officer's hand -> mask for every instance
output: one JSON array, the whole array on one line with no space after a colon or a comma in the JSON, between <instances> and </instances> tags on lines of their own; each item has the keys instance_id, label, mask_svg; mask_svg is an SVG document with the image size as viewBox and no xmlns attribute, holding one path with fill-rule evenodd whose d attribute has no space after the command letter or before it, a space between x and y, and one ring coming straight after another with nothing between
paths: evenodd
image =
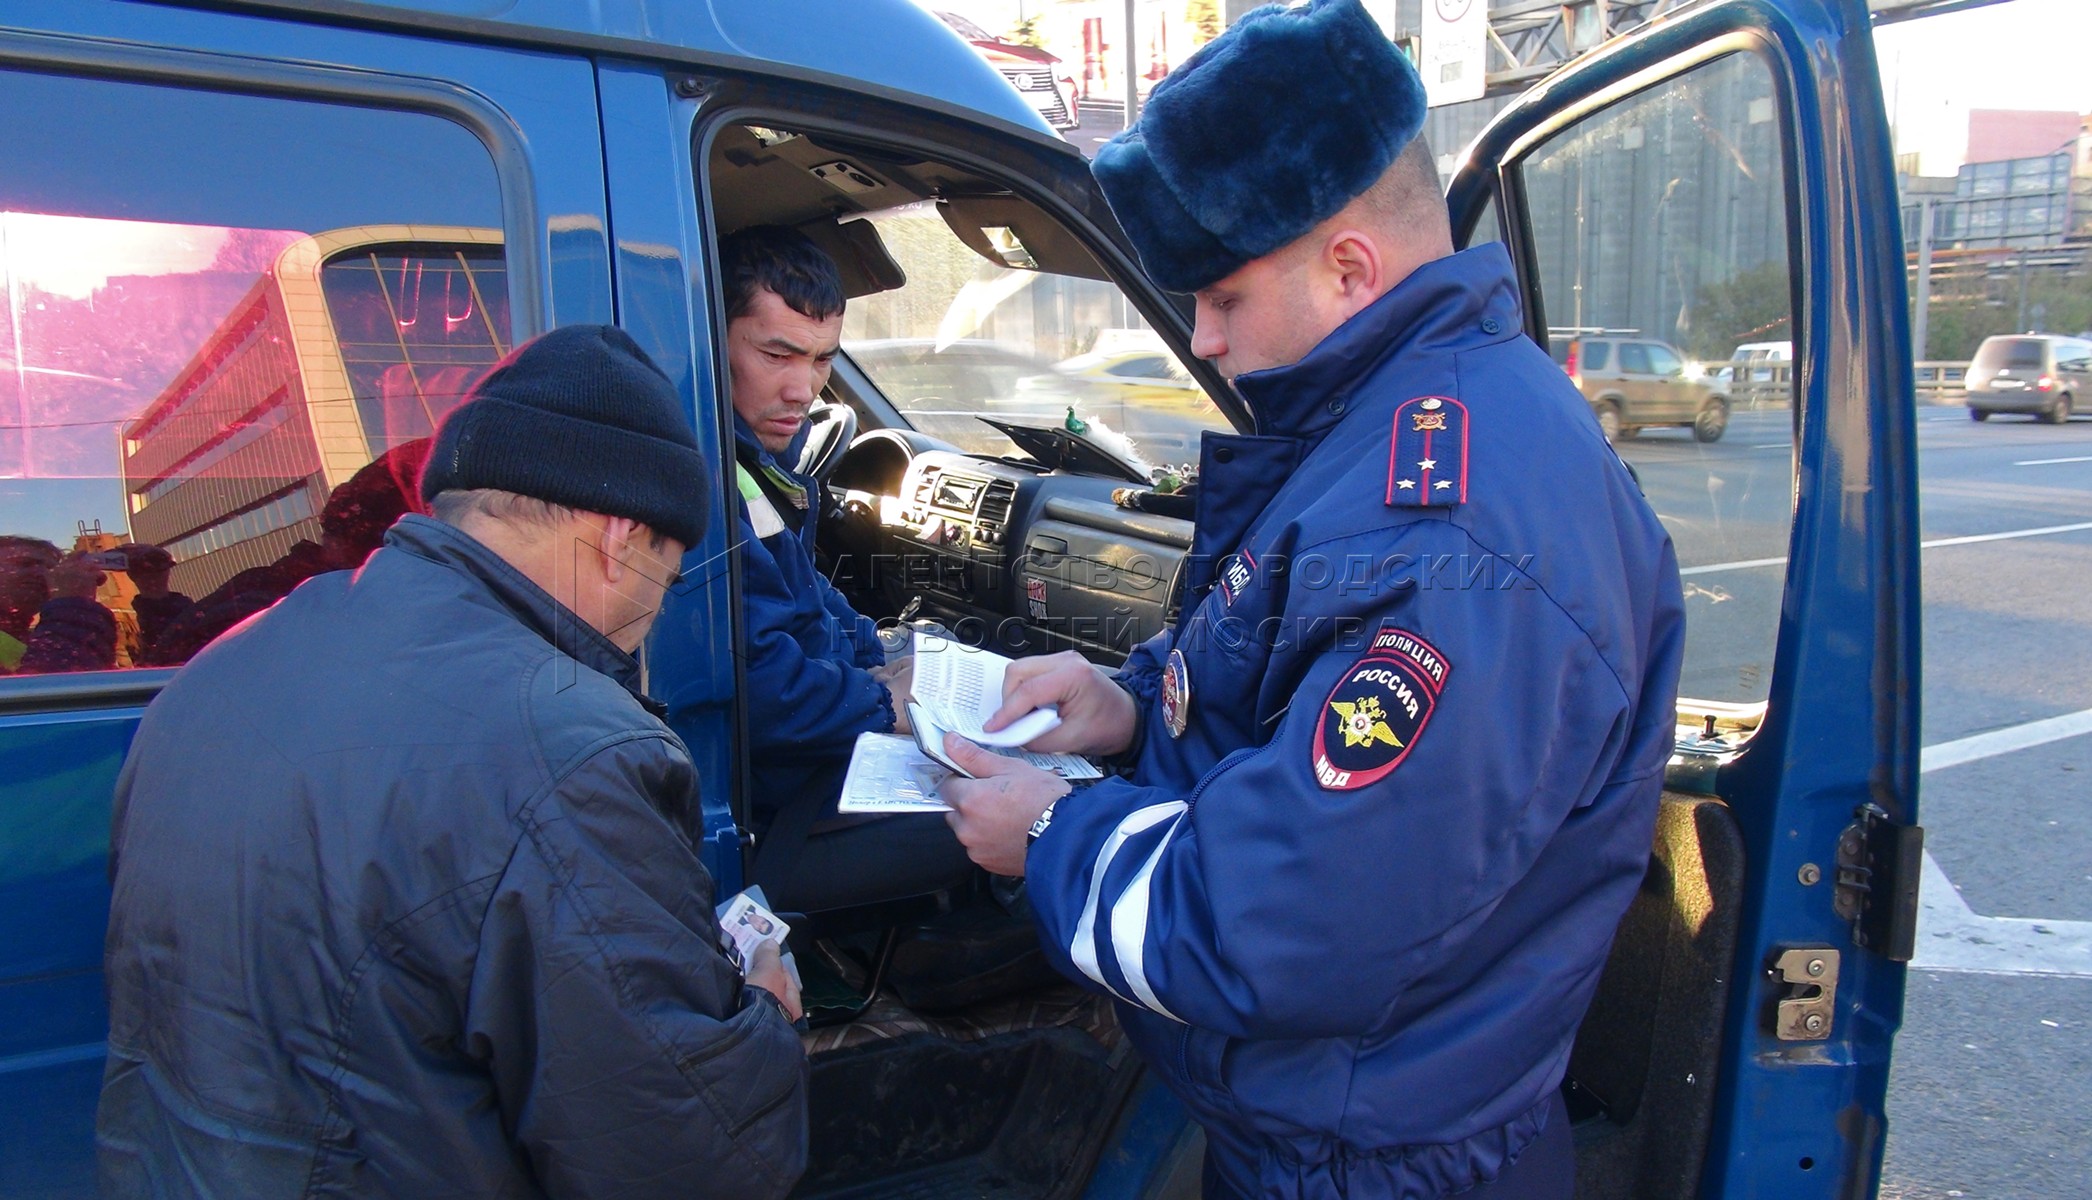
<instances>
[{"instance_id":1,"label":"officer's hand","mask_svg":"<svg viewBox=\"0 0 2092 1200\"><path fill-rule=\"evenodd\" d=\"M974 863L993 874L1016 877L1024 875L1029 829L1048 805L1072 788L1054 774L979 747L954 733L945 735L945 752L976 779L950 777L940 788L940 795L954 810L945 817Z\"/></svg>"},{"instance_id":2,"label":"officer's hand","mask_svg":"<svg viewBox=\"0 0 2092 1200\"><path fill-rule=\"evenodd\" d=\"M744 978L748 985L762 988L780 1001L791 1021L797 1021L804 1014L799 989L783 964L779 948L774 942L764 941L756 946L746 967Z\"/></svg>"},{"instance_id":3,"label":"officer's hand","mask_svg":"<svg viewBox=\"0 0 2092 1200\"><path fill-rule=\"evenodd\" d=\"M1138 725L1134 699L1113 681L1111 675L1071 650L1053 655L1017 659L1005 670L1003 705L982 727L992 733L1034 709L1049 704L1056 705L1062 724L1030 743L1028 749L1049 753L1060 752L1102 756L1118 755L1130 747Z\"/></svg>"}]
</instances>

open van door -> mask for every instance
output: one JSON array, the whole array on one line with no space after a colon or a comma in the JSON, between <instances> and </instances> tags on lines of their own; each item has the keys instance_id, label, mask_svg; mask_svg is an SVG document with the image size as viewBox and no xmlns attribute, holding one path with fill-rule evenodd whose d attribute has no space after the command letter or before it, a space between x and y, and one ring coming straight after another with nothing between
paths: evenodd
<instances>
[{"instance_id":1,"label":"open van door","mask_svg":"<svg viewBox=\"0 0 2092 1200\"><path fill-rule=\"evenodd\" d=\"M1689 613L1679 732L1649 884L1628 918L1570 1068L1583 1196L1872 1197L1884 1152L1884 1093L1914 932L1921 832L1917 826L1918 595L1913 381L1891 150L1866 7L1860 0L1718 0L1666 17L1556 73L1501 114L1466 153L1448 194L1459 241L1505 240L1522 275L1529 333L1545 346L1548 327L1634 328L1699 360L1720 361L1737 343L1792 338L1795 350L1792 386L1724 400L1735 408L1722 443L1696 443L1687 430L1655 431L1619 447L1677 544Z\"/></svg>"}]
</instances>

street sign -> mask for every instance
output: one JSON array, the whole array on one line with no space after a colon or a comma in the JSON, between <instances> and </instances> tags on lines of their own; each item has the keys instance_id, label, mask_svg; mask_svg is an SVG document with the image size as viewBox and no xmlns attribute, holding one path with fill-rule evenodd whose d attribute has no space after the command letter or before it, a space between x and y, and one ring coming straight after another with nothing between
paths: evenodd
<instances>
[{"instance_id":1,"label":"street sign","mask_svg":"<svg viewBox=\"0 0 2092 1200\"><path fill-rule=\"evenodd\" d=\"M1424 0L1421 13L1421 60L1418 64L1430 107L1479 99L1485 94L1488 23L1487 0Z\"/></svg>"}]
</instances>

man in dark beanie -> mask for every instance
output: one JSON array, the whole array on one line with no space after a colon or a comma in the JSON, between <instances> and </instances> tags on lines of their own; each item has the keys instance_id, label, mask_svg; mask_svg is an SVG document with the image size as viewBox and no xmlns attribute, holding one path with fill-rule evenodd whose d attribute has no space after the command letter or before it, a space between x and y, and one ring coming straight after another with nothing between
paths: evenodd
<instances>
[{"instance_id":1,"label":"man in dark beanie","mask_svg":"<svg viewBox=\"0 0 2092 1200\"><path fill-rule=\"evenodd\" d=\"M710 879L692 849L701 822L693 763L640 690L636 649L682 550L701 536L712 481L675 388L619 329L571 327L537 338L497 365L439 430L419 484L432 516L404 515L359 570L321 574L200 652L147 709L118 784L112 845L113 900L105 961L112 1031L97 1126L104 1193L127 1196L783 1196L805 1166L805 1075L794 986L771 951L740 968L722 951Z\"/></svg>"},{"instance_id":2,"label":"man in dark beanie","mask_svg":"<svg viewBox=\"0 0 2092 1200\"><path fill-rule=\"evenodd\" d=\"M1022 661L1008 673L1007 715L1056 701L1064 723L1032 748L1120 756L1128 774L1081 790L953 739L952 753L981 779L947 785L957 833L983 867L1026 876L1043 940L1067 975L1115 998L1128 1035L1208 1131L1207 1196L1567 1200L1574 1162L1558 1086L1618 923L1644 874L1672 732L1684 621L1670 540L1561 371L1527 335L1511 262L1498 244L1456 253L1422 125L1422 86L1358 0L1251 12L1161 83L1138 123L1098 152L1093 172L1151 274L1196 299L1194 349L1235 380L1260 436L1206 436L1183 616L1112 676L1071 655Z\"/></svg>"}]
</instances>

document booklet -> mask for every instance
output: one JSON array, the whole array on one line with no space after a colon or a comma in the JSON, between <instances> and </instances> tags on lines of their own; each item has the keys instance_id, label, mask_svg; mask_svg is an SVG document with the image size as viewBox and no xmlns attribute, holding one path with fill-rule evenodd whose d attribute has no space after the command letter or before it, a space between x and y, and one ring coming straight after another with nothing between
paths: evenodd
<instances>
[{"instance_id":1,"label":"document booklet","mask_svg":"<svg viewBox=\"0 0 2092 1200\"><path fill-rule=\"evenodd\" d=\"M1052 705L1034 709L1003 730L990 733L981 727L1002 705L1004 675L1012 660L992 651L975 648L918 628L915 637L912 690L915 702L928 711L940 729L956 732L980 745L994 747L1021 746L1059 726L1061 720Z\"/></svg>"},{"instance_id":2,"label":"document booklet","mask_svg":"<svg viewBox=\"0 0 2092 1200\"><path fill-rule=\"evenodd\" d=\"M1101 771L1088 760L1078 755L1038 753L1013 747L984 746L991 752L1022 761L1071 781L1093 780L1101 777ZM948 730L937 723L934 715L916 701L908 704L909 717L916 745L923 755L955 774L972 777L945 753L944 736Z\"/></svg>"},{"instance_id":3,"label":"document booklet","mask_svg":"<svg viewBox=\"0 0 2092 1200\"><path fill-rule=\"evenodd\" d=\"M917 740L899 735L868 733L858 735L837 805L838 814L878 814L950 811L938 795L938 785L953 775L967 775L943 753L943 730L921 723L926 714L918 715L919 706L910 706ZM1073 781L1097 779L1102 773L1086 759L1068 754L1049 755L999 748L993 752L1024 761Z\"/></svg>"}]
</instances>

